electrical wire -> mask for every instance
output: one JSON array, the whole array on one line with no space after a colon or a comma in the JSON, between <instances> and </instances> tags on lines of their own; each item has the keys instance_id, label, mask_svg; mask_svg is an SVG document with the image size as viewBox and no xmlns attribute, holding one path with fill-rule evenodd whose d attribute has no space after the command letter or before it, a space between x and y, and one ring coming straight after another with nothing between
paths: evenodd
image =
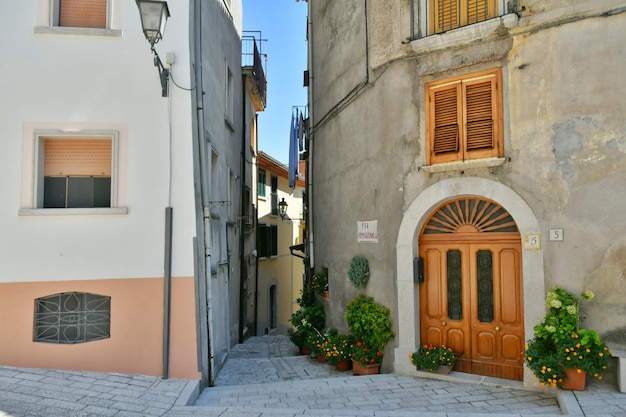
<instances>
[{"instance_id":1,"label":"electrical wire","mask_svg":"<svg viewBox=\"0 0 626 417\"><path fill-rule=\"evenodd\" d=\"M170 67L170 73L169 73L172 83L178 88L185 91L191 91L195 90L196 87L194 86L195 87L186 88L181 86L177 84L173 76L173 74L171 70L171 65Z\"/></svg>"}]
</instances>

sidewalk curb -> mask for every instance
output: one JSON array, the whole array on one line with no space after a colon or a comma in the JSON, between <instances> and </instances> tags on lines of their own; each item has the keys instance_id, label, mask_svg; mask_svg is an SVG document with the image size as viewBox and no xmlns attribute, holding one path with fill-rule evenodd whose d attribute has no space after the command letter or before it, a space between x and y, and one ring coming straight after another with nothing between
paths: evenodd
<instances>
[{"instance_id":1,"label":"sidewalk curb","mask_svg":"<svg viewBox=\"0 0 626 417\"><path fill-rule=\"evenodd\" d=\"M557 390L557 401L561 410L564 415L584 416L583 412L574 393L570 391L562 390Z\"/></svg>"},{"instance_id":2,"label":"sidewalk curb","mask_svg":"<svg viewBox=\"0 0 626 417\"><path fill-rule=\"evenodd\" d=\"M188 380L185 385L174 405L175 406L193 406L198 398L200 393L200 381Z\"/></svg>"}]
</instances>

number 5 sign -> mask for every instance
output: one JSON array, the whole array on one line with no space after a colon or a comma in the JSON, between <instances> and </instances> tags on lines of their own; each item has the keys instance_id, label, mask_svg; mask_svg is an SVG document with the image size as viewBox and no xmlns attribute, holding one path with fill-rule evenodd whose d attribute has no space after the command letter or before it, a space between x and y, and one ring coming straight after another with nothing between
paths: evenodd
<instances>
[{"instance_id":1,"label":"number 5 sign","mask_svg":"<svg viewBox=\"0 0 626 417\"><path fill-rule=\"evenodd\" d=\"M526 234L528 235L524 235L524 249L527 250L537 250L541 249L541 238L540 234Z\"/></svg>"}]
</instances>

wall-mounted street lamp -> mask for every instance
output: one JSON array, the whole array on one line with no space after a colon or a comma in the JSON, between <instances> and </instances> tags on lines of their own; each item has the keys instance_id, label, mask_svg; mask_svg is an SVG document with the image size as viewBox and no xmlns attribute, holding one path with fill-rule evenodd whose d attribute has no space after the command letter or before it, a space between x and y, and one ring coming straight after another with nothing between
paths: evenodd
<instances>
[{"instance_id":1,"label":"wall-mounted street lamp","mask_svg":"<svg viewBox=\"0 0 626 417\"><path fill-rule=\"evenodd\" d=\"M169 70L164 67L155 49L154 45L162 39L164 33L166 22L170 15L166 1L146 0L136 0L139 9L141 20L143 33L151 46L151 50L154 55L154 65L158 68L162 89L162 97L168 97L168 92Z\"/></svg>"},{"instance_id":2,"label":"wall-mounted street lamp","mask_svg":"<svg viewBox=\"0 0 626 417\"><path fill-rule=\"evenodd\" d=\"M278 211L279 215L281 218L281 220L284 220L285 216L286 216L288 204L283 197L280 202L278 204Z\"/></svg>"},{"instance_id":3,"label":"wall-mounted street lamp","mask_svg":"<svg viewBox=\"0 0 626 417\"><path fill-rule=\"evenodd\" d=\"M280 202L278 204L278 213L281 218L281 221L285 219L286 216L287 218L287 212L288 204L283 197ZM303 219L297 218L299 219L294 219L290 218L289 220L296 220L303 221L307 219Z\"/></svg>"}]
</instances>

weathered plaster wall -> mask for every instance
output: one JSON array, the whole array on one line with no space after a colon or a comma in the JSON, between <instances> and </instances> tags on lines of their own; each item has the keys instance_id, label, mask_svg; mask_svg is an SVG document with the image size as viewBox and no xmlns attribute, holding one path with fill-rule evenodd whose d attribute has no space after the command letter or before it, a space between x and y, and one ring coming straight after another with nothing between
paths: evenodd
<instances>
[{"instance_id":1,"label":"weathered plaster wall","mask_svg":"<svg viewBox=\"0 0 626 417\"><path fill-rule=\"evenodd\" d=\"M622 33L626 23L625 2L605 1L526 2L527 12L514 14L446 34L414 41L410 55L401 40L409 34L409 2L368 2L368 25L360 9L365 2L352 2L349 10L330 1L312 2L313 32L309 39L313 50L313 97L314 121L313 187L316 268L328 267L331 295L327 310L329 325L342 328L344 305L359 293L346 279L350 258L359 254L369 259L372 276L365 292L391 308L396 327L408 312L398 310L396 286L404 267L396 264L396 240L402 219L413 202L428 188L442 181L476 177L500 182L529 205L542 237L544 290L556 283L577 292L589 288L598 294L586 323L603 334L626 327L622 293L624 274L623 254L626 246L626 216L622 208L626 202L626 124L624 120L626 83L619 70L626 62ZM425 150L424 82L501 66L503 73L505 163L499 167L474 167L437 173L424 172ZM368 28L368 54L364 54L362 37L340 37L342 54L335 48L328 49L328 20L349 34L353 25ZM356 220L378 220L379 244L356 243ZM562 228L566 236L563 242L549 242L549 229ZM361 85L362 78L344 70L349 67L360 74L369 61L368 84ZM446 187L447 198L454 197L455 187ZM526 323L527 338L531 336L533 323Z\"/></svg>"}]
</instances>

